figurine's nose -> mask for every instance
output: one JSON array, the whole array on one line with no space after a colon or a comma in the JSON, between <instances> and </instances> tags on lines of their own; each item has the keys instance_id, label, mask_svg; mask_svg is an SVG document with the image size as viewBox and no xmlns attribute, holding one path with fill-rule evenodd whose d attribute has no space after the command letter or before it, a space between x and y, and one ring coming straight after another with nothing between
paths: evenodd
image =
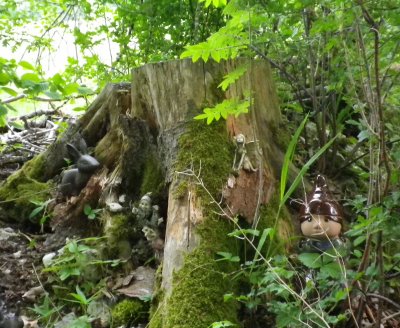
<instances>
[{"instance_id":1,"label":"figurine's nose","mask_svg":"<svg viewBox=\"0 0 400 328\"><path fill-rule=\"evenodd\" d=\"M313 227L315 230L321 230L321 226L319 221L315 221Z\"/></svg>"}]
</instances>

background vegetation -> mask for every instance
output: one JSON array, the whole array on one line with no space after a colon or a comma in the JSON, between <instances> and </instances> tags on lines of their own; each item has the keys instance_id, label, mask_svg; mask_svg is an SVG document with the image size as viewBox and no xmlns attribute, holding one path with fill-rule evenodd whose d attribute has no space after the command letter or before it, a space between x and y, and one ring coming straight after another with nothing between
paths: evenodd
<instances>
[{"instance_id":1,"label":"background vegetation","mask_svg":"<svg viewBox=\"0 0 400 328\"><path fill-rule=\"evenodd\" d=\"M353 322L354 326L361 326L364 311L369 310L377 327L390 320L383 310L391 299L399 310L400 248L399 202L400 118L399 112L400 92L399 82L400 66L400 6L398 1L329 0L325 1L293 0L277 1L227 0L149 0L145 1L69 0L41 1L5 0L0 5L0 37L3 49L0 59L0 126L7 126L7 116L28 106L56 110L67 108L82 109L82 102L100 90L107 82L130 81L129 69L146 63L191 56L194 60L224 60L238 57L261 58L269 61L274 70L284 116L290 126L297 127L308 114L308 120L297 143L297 150L292 159L300 168L329 141L335 138L327 150L311 168L310 175L316 172L326 174L335 184L336 191L342 196L350 220L347 235L353 242L353 250L347 266L333 264L323 271L314 260L300 259L304 267L316 271L320 295L314 295L315 286L303 285L301 293L295 291L296 280L302 274L288 257L271 253L263 254L264 262L254 261L241 274L250 288L242 295L230 295L244 303L244 307L253 317L273 315L278 326L329 326L343 322ZM248 106L234 102L206 110L199 118L211 122L227 115L247 111ZM228 76L220 88L229 88L249 67L244 67ZM258 250L268 236L260 234ZM370 297L375 297L378 305L371 309ZM344 300L348 300L338 313L337 305ZM63 43L66 54L57 52ZM228 322L214 324L225 327ZM353 299L359 300L353 309Z\"/></svg>"}]
</instances>

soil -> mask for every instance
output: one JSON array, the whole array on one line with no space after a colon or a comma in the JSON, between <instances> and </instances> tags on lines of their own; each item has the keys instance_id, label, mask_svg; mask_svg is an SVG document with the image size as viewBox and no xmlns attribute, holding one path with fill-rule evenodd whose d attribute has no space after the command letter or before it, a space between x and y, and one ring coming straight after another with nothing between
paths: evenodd
<instances>
[{"instance_id":1,"label":"soil","mask_svg":"<svg viewBox=\"0 0 400 328\"><path fill-rule=\"evenodd\" d=\"M42 259L44 255L49 253L60 246L60 238L54 238L55 234L39 232L39 228L25 224L20 226L0 221L0 314L7 316L12 315L20 310L21 314L32 314L32 311L28 311L28 307L33 307L35 301L42 292L40 275L43 267ZM43 151L55 140L57 127L53 122L61 119L55 111L38 111L19 118L9 120L9 127L0 129L0 178L0 183L17 170L27 161ZM19 121L24 122L22 127Z\"/></svg>"},{"instance_id":2,"label":"soil","mask_svg":"<svg viewBox=\"0 0 400 328\"><path fill-rule=\"evenodd\" d=\"M43 255L47 253L47 247L44 246L46 235L36 235L26 232L21 231L19 227L4 223L0 221L0 290L1 310L3 314L15 313L19 309L25 312L24 308L32 307L34 299L28 295L28 297L23 295L33 288L40 286L40 273L43 266L42 261Z\"/></svg>"}]
</instances>

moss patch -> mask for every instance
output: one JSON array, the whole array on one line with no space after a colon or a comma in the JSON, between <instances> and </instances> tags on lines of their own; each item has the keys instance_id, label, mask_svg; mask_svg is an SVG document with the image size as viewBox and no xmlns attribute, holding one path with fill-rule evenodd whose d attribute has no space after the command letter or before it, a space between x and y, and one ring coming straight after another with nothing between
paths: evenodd
<instances>
[{"instance_id":1,"label":"moss patch","mask_svg":"<svg viewBox=\"0 0 400 328\"><path fill-rule=\"evenodd\" d=\"M111 313L112 315L112 327L118 327L122 326L126 327L130 327L130 325L134 325L139 323L145 321L148 315L147 305L141 301L137 299L125 299L114 306Z\"/></svg>"},{"instance_id":2,"label":"moss patch","mask_svg":"<svg viewBox=\"0 0 400 328\"><path fill-rule=\"evenodd\" d=\"M43 183L38 181L43 171L43 156L37 156L37 157L26 163L23 168L12 175L0 187L0 200L1 212L0 217L5 220L23 222L28 220L30 213L38 206L31 202L43 202L51 198L51 192L54 187L52 182Z\"/></svg>"},{"instance_id":3,"label":"moss patch","mask_svg":"<svg viewBox=\"0 0 400 328\"><path fill-rule=\"evenodd\" d=\"M226 181L228 175L231 169L234 152L234 145L230 142L226 131L225 122L221 120L208 126L204 122L194 121L188 124L187 132L183 134L179 141L179 152L176 167L176 171L184 171L193 166L196 174L201 167L201 177L206 187L215 198L218 195ZM204 190L199 189L199 194L204 197L206 194Z\"/></svg>"},{"instance_id":4,"label":"moss patch","mask_svg":"<svg viewBox=\"0 0 400 328\"><path fill-rule=\"evenodd\" d=\"M224 294L237 290L237 282L233 280L229 274L238 269L238 265L230 262L213 261L218 251L229 252L233 254L237 254L236 243L226 235L233 229L231 224L218 218L213 218L209 217L203 225L198 230L202 241L199 247L195 249L192 253L186 254L183 268L174 274L172 294L168 299L166 308L163 309L166 315L165 320L162 325L149 325L153 328L157 327L170 328L202 328L207 327L214 322L225 320L237 323L237 315L238 305L234 302L224 302Z\"/></svg>"},{"instance_id":5,"label":"moss patch","mask_svg":"<svg viewBox=\"0 0 400 328\"><path fill-rule=\"evenodd\" d=\"M204 222L195 228L200 237L200 244L193 252L186 254L183 267L178 271L174 273L172 292L167 299L161 293L158 297L158 305L153 312L149 327L154 328L204 328L217 321L228 320L237 324L237 315L238 305L234 302L224 302L224 294L237 290L237 282L233 280L230 274L238 269L238 264L224 261L215 261L217 252L229 252L233 254L238 254L237 245L233 239L226 235L233 230L233 226L228 220L215 216L208 194L203 188L197 187L197 194L202 198ZM175 166L177 171L183 171L192 167L197 175L201 167L200 177L208 190L217 200L230 172L233 159L234 147L228 137L224 121L207 126L202 122L193 121L188 124L187 131L179 140L179 152ZM181 184L175 188L175 195L185 194L189 179L182 179Z\"/></svg>"},{"instance_id":6,"label":"moss patch","mask_svg":"<svg viewBox=\"0 0 400 328\"><path fill-rule=\"evenodd\" d=\"M161 193L164 186L164 177L161 169L159 165L159 161L154 154L148 156L146 161L142 179L141 189L140 190L140 194L143 195L148 192L152 192L156 197Z\"/></svg>"},{"instance_id":7,"label":"moss patch","mask_svg":"<svg viewBox=\"0 0 400 328\"><path fill-rule=\"evenodd\" d=\"M107 237L107 247L104 251L106 257L116 257L128 254L131 251L129 243L129 240L134 237L135 233L134 228L130 219L129 215L124 214L120 214L112 215L106 211L102 216L102 220L104 223L105 228L104 229L105 236Z\"/></svg>"}]
</instances>

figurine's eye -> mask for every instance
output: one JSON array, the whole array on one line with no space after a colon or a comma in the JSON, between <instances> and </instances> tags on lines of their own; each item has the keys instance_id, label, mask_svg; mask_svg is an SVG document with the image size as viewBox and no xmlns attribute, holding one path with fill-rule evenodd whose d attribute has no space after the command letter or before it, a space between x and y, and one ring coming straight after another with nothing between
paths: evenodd
<instances>
[{"instance_id":1,"label":"figurine's eye","mask_svg":"<svg viewBox=\"0 0 400 328\"><path fill-rule=\"evenodd\" d=\"M307 222L312 222L312 218L310 215L307 219Z\"/></svg>"},{"instance_id":2,"label":"figurine's eye","mask_svg":"<svg viewBox=\"0 0 400 328\"><path fill-rule=\"evenodd\" d=\"M324 218L325 222L329 222L329 218L327 217Z\"/></svg>"}]
</instances>

